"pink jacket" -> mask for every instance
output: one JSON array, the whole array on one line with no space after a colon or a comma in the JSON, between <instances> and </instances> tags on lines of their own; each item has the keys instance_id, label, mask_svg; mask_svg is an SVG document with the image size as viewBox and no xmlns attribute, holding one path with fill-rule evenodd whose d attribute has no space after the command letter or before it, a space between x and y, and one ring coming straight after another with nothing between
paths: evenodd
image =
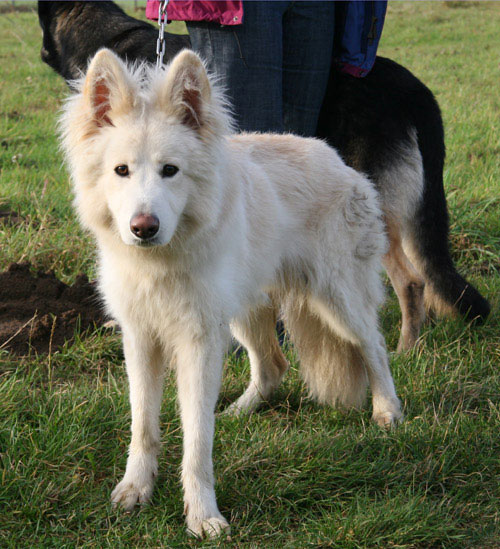
<instances>
[{"instance_id":1,"label":"pink jacket","mask_svg":"<svg viewBox=\"0 0 500 549\"><path fill-rule=\"evenodd\" d=\"M167 10L167 15L169 20L191 21L206 21L215 22L224 25L238 25L243 23L243 2L236 0L201 1L197 0L171 0L168 5ZM158 10L160 2L157 0L148 0L146 7L146 15L148 19L158 20Z\"/></svg>"}]
</instances>

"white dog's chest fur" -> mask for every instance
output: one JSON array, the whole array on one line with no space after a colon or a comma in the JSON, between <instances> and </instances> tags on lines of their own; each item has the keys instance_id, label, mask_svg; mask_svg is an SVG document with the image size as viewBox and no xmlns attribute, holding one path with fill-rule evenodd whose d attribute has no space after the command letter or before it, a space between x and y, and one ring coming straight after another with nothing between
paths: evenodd
<instances>
[{"instance_id":1,"label":"white dog's chest fur","mask_svg":"<svg viewBox=\"0 0 500 549\"><path fill-rule=\"evenodd\" d=\"M157 261L127 259L101 248L100 275L100 289L110 313L121 324L139 323L150 333L168 341L169 334L211 322L223 324L227 327L232 320L255 308L269 304L268 292L276 287L286 273L283 267L283 249L279 252L272 246L267 246L266 261L261 261L250 255L245 241L237 239L236 245L240 247L236 255L227 254L227 249L235 245L234 239L222 239L214 249L214 254L201 264L197 263L191 267L184 265L182 270ZM251 263L258 264L252 268Z\"/></svg>"}]
</instances>

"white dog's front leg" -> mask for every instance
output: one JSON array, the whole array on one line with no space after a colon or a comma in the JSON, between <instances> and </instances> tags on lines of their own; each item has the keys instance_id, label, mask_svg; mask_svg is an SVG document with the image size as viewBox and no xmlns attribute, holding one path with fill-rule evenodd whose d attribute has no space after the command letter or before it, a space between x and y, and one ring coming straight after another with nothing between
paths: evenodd
<instances>
[{"instance_id":1,"label":"white dog's front leg","mask_svg":"<svg viewBox=\"0 0 500 549\"><path fill-rule=\"evenodd\" d=\"M214 488L212 453L215 417L214 412L221 382L223 361L222 343L216 338L210 338L210 340L185 342L178 350L177 373L178 393L184 437L184 451L182 467L182 474L186 519L188 529L197 536L207 535L213 537L229 529L228 523L218 510Z\"/></svg>"},{"instance_id":2,"label":"white dog's front leg","mask_svg":"<svg viewBox=\"0 0 500 549\"><path fill-rule=\"evenodd\" d=\"M123 480L115 487L111 497L114 505L119 505L130 512L137 503L147 503L151 497L154 484L154 479L157 473L157 456L160 445L159 417L162 397L164 368L161 351L147 335L134 333L123 326L123 334L125 358L130 388L130 399L132 415L132 434L126 470Z\"/></svg>"}]
</instances>

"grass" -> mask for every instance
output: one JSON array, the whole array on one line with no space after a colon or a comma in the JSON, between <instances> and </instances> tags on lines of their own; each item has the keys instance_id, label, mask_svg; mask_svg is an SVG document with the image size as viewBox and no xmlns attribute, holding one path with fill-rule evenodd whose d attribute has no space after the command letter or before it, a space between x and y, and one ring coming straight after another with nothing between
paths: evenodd
<instances>
[{"instance_id":1,"label":"grass","mask_svg":"<svg viewBox=\"0 0 500 549\"><path fill-rule=\"evenodd\" d=\"M232 541L192 541L184 532L179 474L182 441L172 382L168 382L162 411L163 449L160 458L160 473L152 505L130 516L110 509L109 493L124 472L130 420L126 381L118 336L97 332L49 356L15 357L0 353L0 542L3 547L318 547L497 547L500 538L498 481L500 476L499 403L500 324L498 318L500 279L500 150L497 40L500 5L487 3L391 3L380 52L406 65L434 91L442 109L446 127L448 155L445 174L455 258L461 270L492 300L493 312L486 326L473 330L459 320L432 321L425 326L422 348L391 360L397 390L404 404L406 422L388 434L371 425L369 410L344 414L307 400L291 350L292 371L268 407L246 419L219 418L215 442L216 489L221 510L232 522ZM79 272L95 275L92 240L80 231L71 207L71 192L58 148L55 126L58 110L67 90L61 79L39 60L41 34L33 11L0 13L0 202L21 214L24 224L0 226L0 270L13 261L30 261L36 270L54 269L59 278L71 283ZM242 392L248 375L247 359L229 356L220 403L221 409ZM382 317L389 347L395 349L399 327L399 311L392 291Z\"/></svg>"}]
</instances>

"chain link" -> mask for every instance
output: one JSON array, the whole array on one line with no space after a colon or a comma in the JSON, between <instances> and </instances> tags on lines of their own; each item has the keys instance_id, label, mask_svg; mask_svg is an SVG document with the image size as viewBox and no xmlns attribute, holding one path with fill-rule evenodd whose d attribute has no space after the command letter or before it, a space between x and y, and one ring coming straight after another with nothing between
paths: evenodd
<instances>
[{"instance_id":1,"label":"chain link","mask_svg":"<svg viewBox=\"0 0 500 549\"><path fill-rule=\"evenodd\" d=\"M165 42L164 33L165 25L167 22L167 7L170 0L162 0L159 5L158 15L159 35L157 41L156 51L157 57L157 68L161 67L163 63L163 59L165 51Z\"/></svg>"}]
</instances>

